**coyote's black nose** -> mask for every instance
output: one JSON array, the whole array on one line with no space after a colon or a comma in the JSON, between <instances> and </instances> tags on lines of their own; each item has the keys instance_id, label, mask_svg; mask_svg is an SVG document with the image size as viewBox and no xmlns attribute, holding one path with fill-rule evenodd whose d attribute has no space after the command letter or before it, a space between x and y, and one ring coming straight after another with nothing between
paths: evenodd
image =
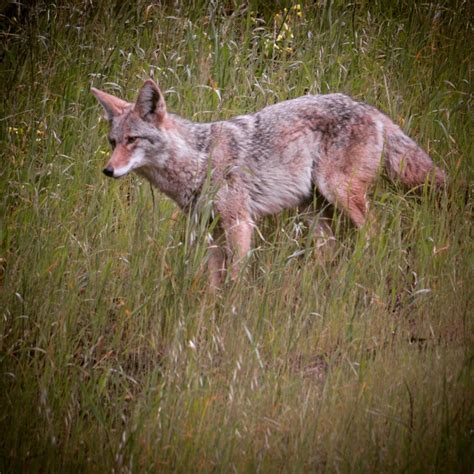
<instances>
[{"instance_id":1,"label":"coyote's black nose","mask_svg":"<svg viewBox=\"0 0 474 474\"><path fill-rule=\"evenodd\" d=\"M107 176L109 177L113 177L114 171L112 167L111 166L107 166L107 167L103 169L103 173Z\"/></svg>"}]
</instances>

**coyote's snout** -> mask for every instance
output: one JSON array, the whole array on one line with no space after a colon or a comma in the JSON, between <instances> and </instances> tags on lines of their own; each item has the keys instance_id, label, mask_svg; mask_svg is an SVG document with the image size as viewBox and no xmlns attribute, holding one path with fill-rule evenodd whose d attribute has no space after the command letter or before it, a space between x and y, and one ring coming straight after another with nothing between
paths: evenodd
<instances>
[{"instance_id":1,"label":"coyote's snout","mask_svg":"<svg viewBox=\"0 0 474 474\"><path fill-rule=\"evenodd\" d=\"M427 154L382 112L366 104L356 102L343 94L308 95L269 106L255 113L213 123L195 123L167 112L163 95L155 83L149 79L143 85L134 104L93 88L92 91L104 108L110 125L109 139L113 153L103 172L109 177L120 178L133 170L143 176L171 198L185 211L193 208L209 175L216 192L212 199L215 212L220 216L214 245L210 246L209 264L212 284L218 286L225 274L226 258L232 259L232 277L237 276L239 264L249 251L255 220L264 215L277 213L286 208L310 204L316 189L332 204L345 211L359 229L367 220L368 210L366 194L377 175L382 155L385 169L391 178L397 178L410 187L418 186L431 178L439 187L445 183L445 173L435 166ZM219 234L224 234L227 244L225 250L218 243Z\"/></svg>"}]
</instances>

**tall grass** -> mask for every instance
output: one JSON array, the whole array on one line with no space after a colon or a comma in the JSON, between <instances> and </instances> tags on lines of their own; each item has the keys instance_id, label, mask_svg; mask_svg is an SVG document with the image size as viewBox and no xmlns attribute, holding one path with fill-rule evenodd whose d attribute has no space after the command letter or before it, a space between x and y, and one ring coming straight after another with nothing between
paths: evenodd
<instances>
[{"instance_id":1,"label":"tall grass","mask_svg":"<svg viewBox=\"0 0 474 474\"><path fill-rule=\"evenodd\" d=\"M40 0L33 5L11 4L2 8L2 87L0 195L0 472L121 471L472 472L473 212L471 189L473 170L472 18L468 2L319 2L315 3L213 2L154 3L68 1L55 5ZM109 152L105 137L107 127L89 90L92 85L132 100L143 80L151 76L161 84L170 110L199 121L225 118L306 93L344 92L383 109L413 137L449 172L450 184L443 193L409 193L381 178L371 197L380 232L369 243L335 212L336 245L319 256L303 215L291 212L261 221L246 273L217 296L209 292L205 263L205 224L175 213L175 205L134 176L112 183L99 173Z\"/></svg>"}]
</instances>

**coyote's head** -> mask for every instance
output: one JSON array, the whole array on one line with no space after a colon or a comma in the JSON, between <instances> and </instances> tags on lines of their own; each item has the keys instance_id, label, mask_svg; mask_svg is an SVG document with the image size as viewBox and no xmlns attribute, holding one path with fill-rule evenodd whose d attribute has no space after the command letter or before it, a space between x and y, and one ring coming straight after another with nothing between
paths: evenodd
<instances>
[{"instance_id":1,"label":"coyote's head","mask_svg":"<svg viewBox=\"0 0 474 474\"><path fill-rule=\"evenodd\" d=\"M108 137L113 151L110 159L103 171L105 175L115 178L119 178L134 170L138 170L154 162L155 166L164 163L167 159L168 155L166 143L166 128L167 116L164 98L158 86L151 80L147 80L139 92L135 105L100 90L93 88L91 90L103 107L110 126L110 131Z\"/></svg>"}]
</instances>

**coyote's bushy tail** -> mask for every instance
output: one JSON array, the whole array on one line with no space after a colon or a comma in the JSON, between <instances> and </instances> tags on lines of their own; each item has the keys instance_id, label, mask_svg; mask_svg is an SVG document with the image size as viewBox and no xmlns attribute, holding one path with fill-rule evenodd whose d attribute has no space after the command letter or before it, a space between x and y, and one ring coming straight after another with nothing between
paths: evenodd
<instances>
[{"instance_id":1,"label":"coyote's bushy tail","mask_svg":"<svg viewBox=\"0 0 474 474\"><path fill-rule=\"evenodd\" d=\"M382 119L384 124L385 136L384 150L385 162L385 167L390 178L392 179L397 178L409 187L413 187L421 185L427 180L433 180L438 187L444 186L446 181L446 176L445 172L436 166L426 152L413 140L403 133L403 131L386 116L383 114Z\"/></svg>"}]
</instances>

